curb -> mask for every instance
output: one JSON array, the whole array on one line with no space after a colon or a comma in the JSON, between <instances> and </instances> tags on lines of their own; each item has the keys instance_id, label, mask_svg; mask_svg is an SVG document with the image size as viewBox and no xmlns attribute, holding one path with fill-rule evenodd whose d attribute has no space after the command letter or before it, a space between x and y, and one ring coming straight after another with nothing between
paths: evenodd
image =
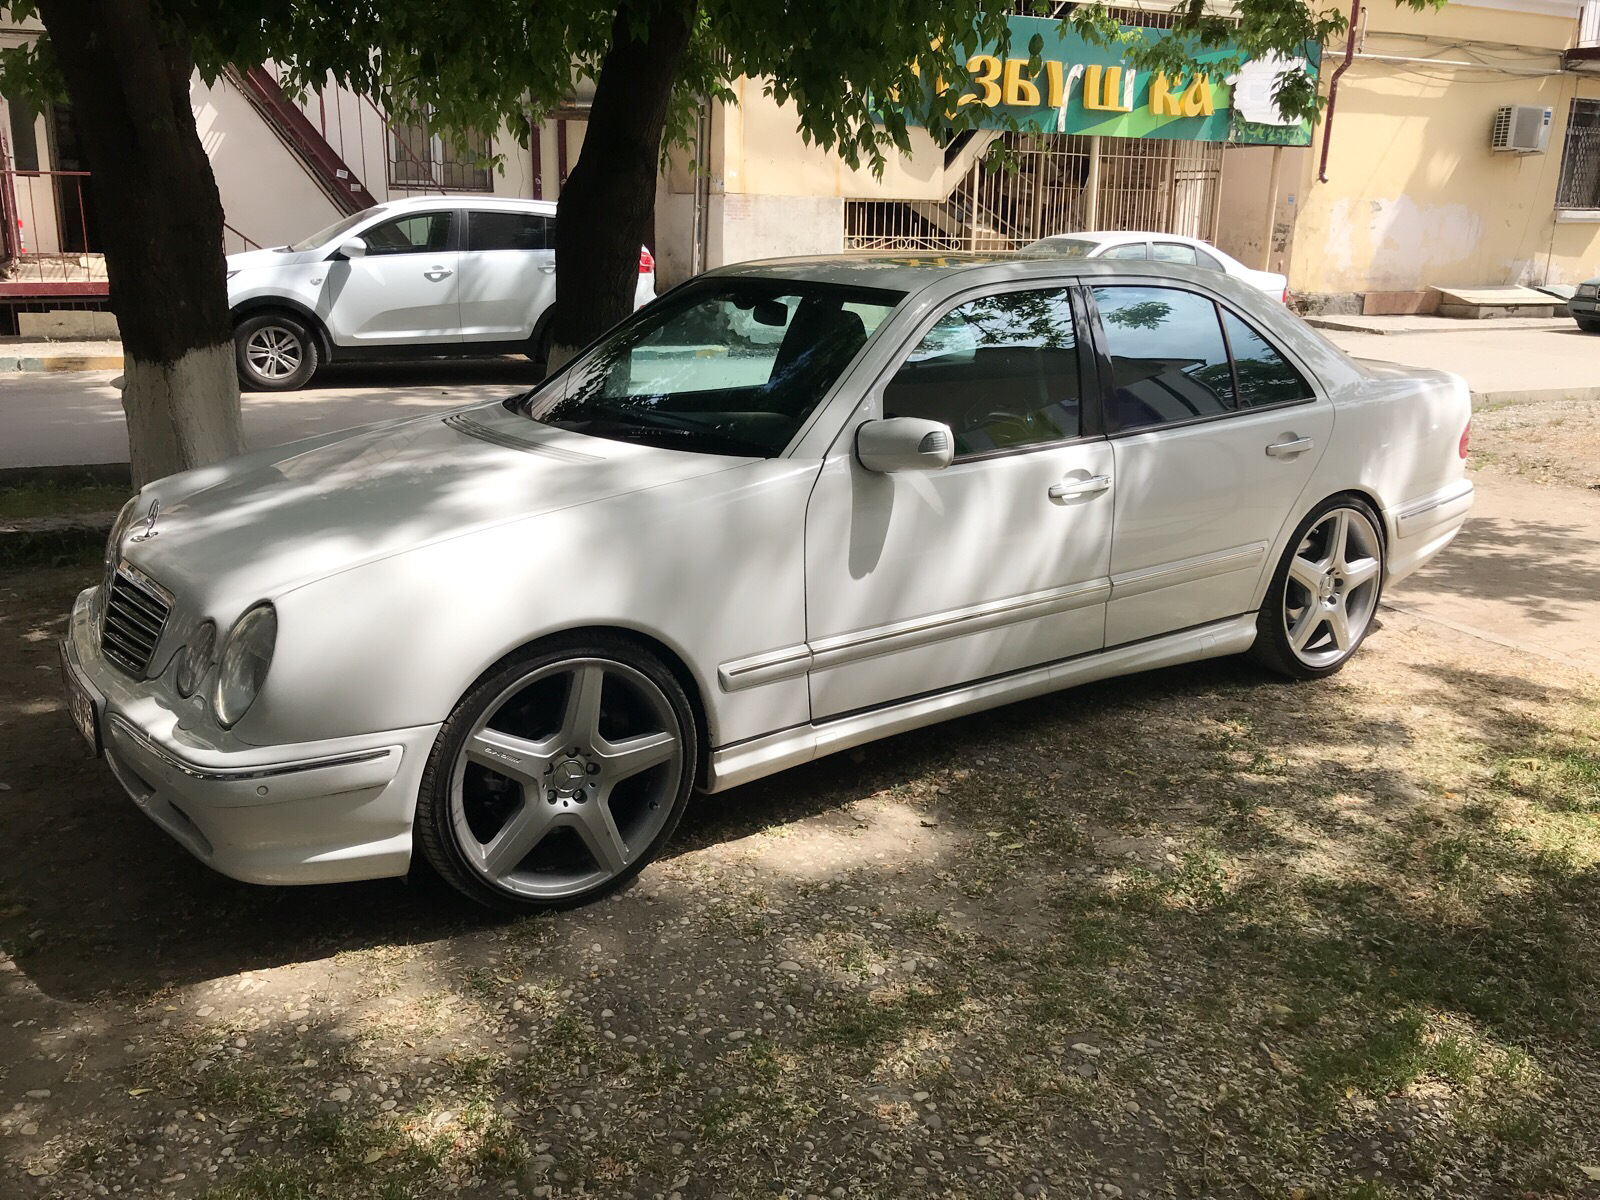
<instances>
[{"instance_id":1,"label":"curb","mask_svg":"<svg viewBox=\"0 0 1600 1200\"><path fill-rule=\"evenodd\" d=\"M0 372L73 372L115 370L122 370L124 366L123 355L53 355L48 357L26 356L0 356Z\"/></svg>"},{"instance_id":2,"label":"curb","mask_svg":"<svg viewBox=\"0 0 1600 1200\"><path fill-rule=\"evenodd\" d=\"M0 566L10 569L60 566L91 558L101 552L117 513L103 512L32 518L16 518L0 520Z\"/></svg>"}]
</instances>

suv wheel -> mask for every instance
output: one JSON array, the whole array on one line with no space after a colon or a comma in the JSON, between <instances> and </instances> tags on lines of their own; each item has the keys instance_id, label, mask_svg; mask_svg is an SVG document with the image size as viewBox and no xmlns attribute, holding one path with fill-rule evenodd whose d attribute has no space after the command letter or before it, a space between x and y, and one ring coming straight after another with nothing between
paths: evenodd
<instances>
[{"instance_id":1,"label":"suv wheel","mask_svg":"<svg viewBox=\"0 0 1600 1200\"><path fill-rule=\"evenodd\" d=\"M297 389L308 383L318 367L317 343L301 320L284 314L267 313L248 317L239 323L234 334L237 369L242 385L249 390L275 391Z\"/></svg>"}]
</instances>

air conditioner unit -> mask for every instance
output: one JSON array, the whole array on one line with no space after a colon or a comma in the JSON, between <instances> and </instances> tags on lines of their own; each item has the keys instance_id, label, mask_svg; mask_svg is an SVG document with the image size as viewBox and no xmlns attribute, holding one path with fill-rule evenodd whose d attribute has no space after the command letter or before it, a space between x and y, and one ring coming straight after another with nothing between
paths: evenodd
<instances>
[{"instance_id":1,"label":"air conditioner unit","mask_svg":"<svg viewBox=\"0 0 1600 1200\"><path fill-rule=\"evenodd\" d=\"M1509 152L1521 154L1543 153L1547 150L1552 116L1552 108L1530 105L1507 105L1497 109L1491 132L1491 149L1496 152Z\"/></svg>"}]
</instances>

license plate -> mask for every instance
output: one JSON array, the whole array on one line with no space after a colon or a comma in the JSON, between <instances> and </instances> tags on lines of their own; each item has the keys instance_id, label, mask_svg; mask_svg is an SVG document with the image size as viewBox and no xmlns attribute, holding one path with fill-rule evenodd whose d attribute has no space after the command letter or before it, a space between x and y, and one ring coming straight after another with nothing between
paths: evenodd
<instances>
[{"instance_id":1,"label":"license plate","mask_svg":"<svg viewBox=\"0 0 1600 1200\"><path fill-rule=\"evenodd\" d=\"M63 674L69 714L75 726L98 757L100 751L98 704L92 695L83 687L70 663L64 642L61 649Z\"/></svg>"}]
</instances>

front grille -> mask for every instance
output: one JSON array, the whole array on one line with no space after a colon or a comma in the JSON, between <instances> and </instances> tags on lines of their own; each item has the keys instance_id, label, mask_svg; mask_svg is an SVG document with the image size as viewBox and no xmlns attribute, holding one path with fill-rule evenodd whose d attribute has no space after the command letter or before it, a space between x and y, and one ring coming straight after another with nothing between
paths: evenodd
<instances>
[{"instance_id":1,"label":"front grille","mask_svg":"<svg viewBox=\"0 0 1600 1200\"><path fill-rule=\"evenodd\" d=\"M102 649L105 656L122 669L137 678L144 678L172 608L172 596L137 570L124 563L118 567L109 589L102 628Z\"/></svg>"}]
</instances>

